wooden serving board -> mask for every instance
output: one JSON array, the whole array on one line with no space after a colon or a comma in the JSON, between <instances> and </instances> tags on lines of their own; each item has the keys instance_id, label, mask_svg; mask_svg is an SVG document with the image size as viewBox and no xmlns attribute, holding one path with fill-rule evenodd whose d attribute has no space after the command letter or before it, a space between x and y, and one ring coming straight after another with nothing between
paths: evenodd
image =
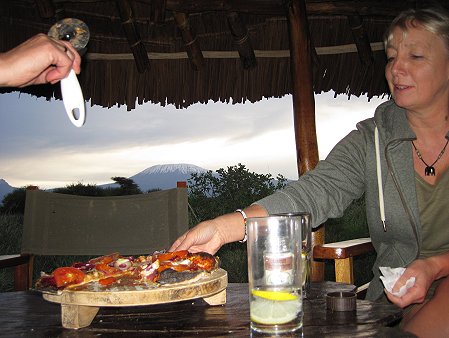
<instances>
[{"instance_id":1,"label":"wooden serving board","mask_svg":"<svg viewBox=\"0 0 449 338\"><path fill-rule=\"evenodd\" d=\"M89 326L101 307L128 306L141 306L155 304L168 303L194 299L203 298L209 305L220 305L226 303L227 272L221 268L206 275L196 282L190 283L181 283L173 285L164 285L154 289L130 291L80 291L64 290L59 294L44 293L43 298L48 301L61 304L61 316L62 326L66 328L76 329Z\"/></svg>"}]
</instances>

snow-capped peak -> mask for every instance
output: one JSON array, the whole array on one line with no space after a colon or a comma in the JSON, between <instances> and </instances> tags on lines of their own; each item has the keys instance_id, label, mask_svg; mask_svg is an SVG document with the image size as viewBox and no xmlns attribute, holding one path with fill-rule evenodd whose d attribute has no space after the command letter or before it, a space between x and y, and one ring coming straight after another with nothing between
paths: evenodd
<instances>
[{"instance_id":1,"label":"snow-capped peak","mask_svg":"<svg viewBox=\"0 0 449 338\"><path fill-rule=\"evenodd\" d=\"M171 164L155 165L148 168L144 170L139 173L140 175L149 174L164 173L179 172L184 174L197 173L202 173L207 171L206 169L190 164L180 163L182 164Z\"/></svg>"}]
</instances>

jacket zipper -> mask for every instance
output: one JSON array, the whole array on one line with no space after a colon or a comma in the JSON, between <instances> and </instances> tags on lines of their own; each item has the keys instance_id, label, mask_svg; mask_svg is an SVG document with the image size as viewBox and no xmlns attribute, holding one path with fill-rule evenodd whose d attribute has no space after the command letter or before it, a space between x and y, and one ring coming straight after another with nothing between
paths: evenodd
<instances>
[{"instance_id":1,"label":"jacket zipper","mask_svg":"<svg viewBox=\"0 0 449 338\"><path fill-rule=\"evenodd\" d=\"M396 188L398 192L402 203L405 209L410 222L410 224L412 227L413 233L415 237L418 249L415 258L416 260L419 256L420 250L420 245L417 232L417 226L413 219L412 214L406 203L405 198L397 180L397 179L391 168L392 166L391 160L388 152L387 149L389 146L393 141L389 141L386 145L384 150L389 174L390 174L392 178ZM410 141L410 139L400 139L400 141ZM398 140L393 140L396 141Z\"/></svg>"}]
</instances>

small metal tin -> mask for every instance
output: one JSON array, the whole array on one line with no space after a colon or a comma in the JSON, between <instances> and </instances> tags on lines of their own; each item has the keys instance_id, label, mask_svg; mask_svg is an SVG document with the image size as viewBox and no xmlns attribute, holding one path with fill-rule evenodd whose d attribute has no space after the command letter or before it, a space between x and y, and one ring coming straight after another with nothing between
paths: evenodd
<instances>
[{"instance_id":1,"label":"small metal tin","mask_svg":"<svg viewBox=\"0 0 449 338\"><path fill-rule=\"evenodd\" d=\"M327 309L333 311L356 311L356 292L331 292L326 295L326 301Z\"/></svg>"}]
</instances>

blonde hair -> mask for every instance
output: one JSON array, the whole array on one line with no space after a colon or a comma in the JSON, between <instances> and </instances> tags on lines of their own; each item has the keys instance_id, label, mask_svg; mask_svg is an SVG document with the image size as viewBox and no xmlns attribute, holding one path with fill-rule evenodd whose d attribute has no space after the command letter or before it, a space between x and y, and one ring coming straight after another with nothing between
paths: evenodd
<instances>
[{"instance_id":1,"label":"blonde hair","mask_svg":"<svg viewBox=\"0 0 449 338\"><path fill-rule=\"evenodd\" d=\"M388 44L392 37L393 29L398 28L404 32L407 32L410 27L416 28L417 27L421 27L430 32L438 36L444 40L446 48L449 52L449 14L442 8L429 8L425 9L411 9L401 12L392 22L386 32L384 38L384 45L386 50Z\"/></svg>"}]
</instances>

